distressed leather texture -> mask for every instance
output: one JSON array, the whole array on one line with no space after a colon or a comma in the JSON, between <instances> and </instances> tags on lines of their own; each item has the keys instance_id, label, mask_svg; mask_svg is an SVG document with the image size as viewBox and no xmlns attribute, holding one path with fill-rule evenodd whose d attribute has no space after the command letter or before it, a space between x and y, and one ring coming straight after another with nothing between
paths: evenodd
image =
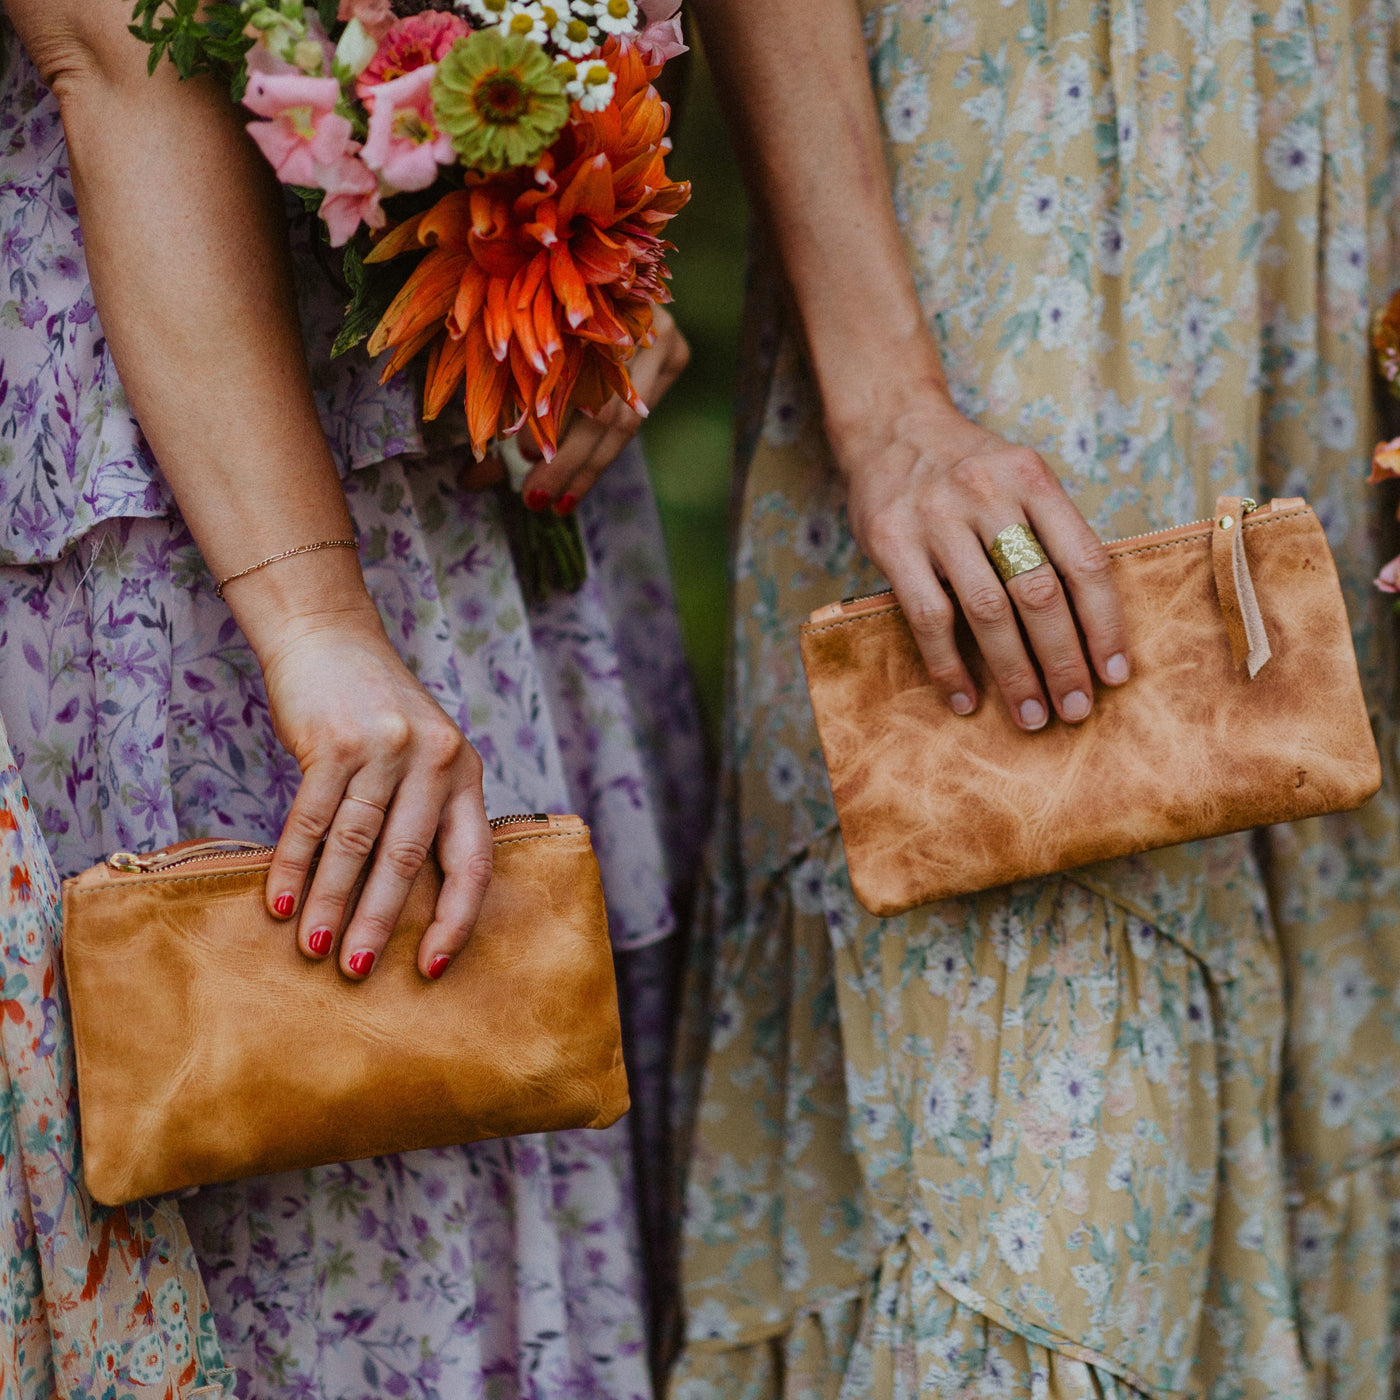
<instances>
[{"instance_id":1,"label":"distressed leather texture","mask_svg":"<svg viewBox=\"0 0 1400 1400\"><path fill-rule=\"evenodd\" d=\"M267 858L186 866L152 874L121 874L100 866L64 883L64 960L75 1034L84 1173L93 1198L109 1206L195 1185L401 1151L556 1129L609 1126L629 1107L612 958L599 873L586 827L575 818L552 818L565 829L496 835L494 876L472 939L438 982L426 980L415 967L419 938L430 921L442 877L434 861L420 873L397 929L365 982L351 982L333 957L310 961L297 949L294 925L272 919L263 903Z\"/></svg>"},{"instance_id":2,"label":"distressed leather texture","mask_svg":"<svg viewBox=\"0 0 1400 1400\"><path fill-rule=\"evenodd\" d=\"M1212 521L1108 546L1127 617L1133 677L1121 688L1098 687L1092 716L1078 727L1055 720L1037 734L1017 728L964 629L959 637L984 700L973 716L957 717L934 688L895 601L822 609L801 630L801 650L855 894L871 914L888 917L918 905L1163 846L1357 807L1379 789L1381 773L1335 567L1320 524L1303 502L1287 500L1251 514L1244 524L1244 547L1273 657L1253 680L1235 665L1212 560Z\"/></svg>"}]
</instances>

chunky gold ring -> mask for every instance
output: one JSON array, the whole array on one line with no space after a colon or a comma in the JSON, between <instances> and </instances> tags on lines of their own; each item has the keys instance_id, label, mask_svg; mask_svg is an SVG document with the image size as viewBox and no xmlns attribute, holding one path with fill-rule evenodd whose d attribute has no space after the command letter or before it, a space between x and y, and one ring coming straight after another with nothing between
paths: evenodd
<instances>
[{"instance_id":1,"label":"chunky gold ring","mask_svg":"<svg viewBox=\"0 0 1400 1400\"><path fill-rule=\"evenodd\" d=\"M352 801L373 807L381 813L387 815L387 807L374 802L370 800L358 797L347 793L343 800Z\"/></svg>"},{"instance_id":2,"label":"chunky gold ring","mask_svg":"<svg viewBox=\"0 0 1400 1400\"><path fill-rule=\"evenodd\" d=\"M1017 523L1008 526L997 534L989 550L989 555L1003 582L1008 582L1017 576L1048 562L1048 557L1033 532L1025 524Z\"/></svg>"}]
</instances>

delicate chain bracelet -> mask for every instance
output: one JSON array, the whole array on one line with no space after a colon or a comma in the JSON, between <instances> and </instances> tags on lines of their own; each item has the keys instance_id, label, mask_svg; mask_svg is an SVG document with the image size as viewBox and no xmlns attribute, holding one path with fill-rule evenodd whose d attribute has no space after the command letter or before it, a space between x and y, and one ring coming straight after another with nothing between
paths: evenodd
<instances>
[{"instance_id":1,"label":"delicate chain bracelet","mask_svg":"<svg viewBox=\"0 0 1400 1400\"><path fill-rule=\"evenodd\" d=\"M262 569L270 565L292 557L325 549L340 548L357 549L357 541L352 538L321 541L305 545L273 555L251 566L217 581L215 590L218 598L223 599L225 587L230 583Z\"/></svg>"}]
</instances>

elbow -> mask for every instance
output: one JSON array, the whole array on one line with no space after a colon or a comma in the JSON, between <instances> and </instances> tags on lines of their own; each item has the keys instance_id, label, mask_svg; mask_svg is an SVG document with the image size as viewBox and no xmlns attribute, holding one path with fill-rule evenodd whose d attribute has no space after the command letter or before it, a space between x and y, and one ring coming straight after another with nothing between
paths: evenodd
<instances>
[{"instance_id":1,"label":"elbow","mask_svg":"<svg viewBox=\"0 0 1400 1400\"><path fill-rule=\"evenodd\" d=\"M81 36L69 30L26 36L26 47L42 81L54 94L62 110L79 100L101 82L105 77L99 56Z\"/></svg>"}]
</instances>

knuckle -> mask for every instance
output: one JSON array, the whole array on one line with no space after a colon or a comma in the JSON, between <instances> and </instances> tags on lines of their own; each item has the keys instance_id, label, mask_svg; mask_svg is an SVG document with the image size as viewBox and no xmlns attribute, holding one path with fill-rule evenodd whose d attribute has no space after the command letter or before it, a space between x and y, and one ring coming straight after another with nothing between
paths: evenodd
<instances>
[{"instance_id":1,"label":"knuckle","mask_svg":"<svg viewBox=\"0 0 1400 1400\"><path fill-rule=\"evenodd\" d=\"M1017 702L1029 698L1039 698L1040 688L1038 677L1028 664L1017 663L1003 667L998 676L999 684L1005 693L1015 698Z\"/></svg>"},{"instance_id":2,"label":"knuckle","mask_svg":"<svg viewBox=\"0 0 1400 1400\"><path fill-rule=\"evenodd\" d=\"M377 729L377 741L380 748L392 756L399 757L406 753L412 738L412 725L406 716L396 713L387 713L379 718Z\"/></svg>"},{"instance_id":3,"label":"knuckle","mask_svg":"<svg viewBox=\"0 0 1400 1400\"><path fill-rule=\"evenodd\" d=\"M434 770L445 771L455 766L467 746L465 738L455 726L445 725L437 727L424 743L425 757Z\"/></svg>"},{"instance_id":4,"label":"knuckle","mask_svg":"<svg viewBox=\"0 0 1400 1400\"><path fill-rule=\"evenodd\" d=\"M951 622L951 606L943 596L930 593L913 599L906 605L904 611L911 630L918 634L942 633Z\"/></svg>"},{"instance_id":5,"label":"knuckle","mask_svg":"<svg viewBox=\"0 0 1400 1400\"><path fill-rule=\"evenodd\" d=\"M1015 448L1008 454L1007 463L1009 468L1019 482L1029 491L1036 492L1045 489L1053 479L1049 469L1043 458L1033 450L1026 448Z\"/></svg>"},{"instance_id":6,"label":"knuckle","mask_svg":"<svg viewBox=\"0 0 1400 1400\"><path fill-rule=\"evenodd\" d=\"M317 845L325 834L328 823L323 814L304 807L293 809L286 823L286 832L297 842L312 846ZM288 861L289 866L304 868L306 864L305 860Z\"/></svg>"},{"instance_id":7,"label":"knuckle","mask_svg":"<svg viewBox=\"0 0 1400 1400\"><path fill-rule=\"evenodd\" d=\"M492 878L494 866L493 853L489 850L477 849L467 857L463 869L463 873L466 879L473 887L484 890Z\"/></svg>"},{"instance_id":8,"label":"knuckle","mask_svg":"<svg viewBox=\"0 0 1400 1400\"><path fill-rule=\"evenodd\" d=\"M417 875L426 861L429 851L428 843L410 838L397 838L383 845L378 858L391 873L402 880L411 882Z\"/></svg>"},{"instance_id":9,"label":"knuckle","mask_svg":"<svg viewBox=\"0 0 1400 1400\"><path fill-rule=\"evenodd\" d=\"M350 937L348 931L344 943L347 948L353 943L362 946L367 943L377 950L385 945L394 931L395 921L378 910L361 909L357 912L353 921L354 938Z\"/></svg>"},{"instance_id":10,"label":"knuckle","mask_svg":"<svg viewBox=\"0 0 1400 1400\"><path fill-rule=\"evenodd\" d=\"M328 844L334 848L337 854L350 857L359 863L368 858L373 849L377 832L375 828L357 816L337 825L333 830Z\"/></svg>"},{"instance_id":11,"label":"knuckle","mask_svg":"<svg viewBox=\"0 0 1400 1400\"><path fill-rule=\"evenodd\" d=\"M1018 602L1023 609L1036 614L1051 611L1059 605L1061 594L1058 582L1053 573L1046 569L1037 569L1014 581Z\"/></svg>"},{"instance_id":12,"label":"knuckle","mask_svg":"<svg viewBox=\"0 0 1400 1400\"><path fill-rule=\"evenodd\" d=\"M970 622L976 627L995 629L1007 625L1011 620L1011 603L1003 589L988 584L972 588L962 599L963 608Z\"/></svg>"},{"instance_id":13,"label":"knuckle","mask_svg":"<svg viewBox=\"0 0 1400 1400\"><path fill-rule=\"evenodd\" d=\"M1094 540L1083 547L1071 561L1070 570L1075 577L1090 584L1098 584L1108 580L1111 570L1111 561L1107 550L1101 542Z\"/></svg>"}]
</instances>

